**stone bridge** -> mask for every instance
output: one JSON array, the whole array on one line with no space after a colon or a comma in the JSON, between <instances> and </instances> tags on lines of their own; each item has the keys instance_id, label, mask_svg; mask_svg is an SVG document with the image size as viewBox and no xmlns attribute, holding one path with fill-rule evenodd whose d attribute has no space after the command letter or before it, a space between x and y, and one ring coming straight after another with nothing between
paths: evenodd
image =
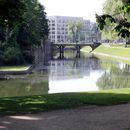
<instances>
[{"instance_id":1,"label":"stone bridge","mask_svg":"<svg viewBox=\"0 0 130 130\"><path fill-rule=\"evenodd\" d=\"M53 56L53 52L56 50L58 50L60 55L59 58L62 59L64 58L64 52L66 47L71 48L72 48L73 46L74 50L76 50L77 54L76 52L76 57L79 58L80 58L80 49L81 49L86 46L90 46L92 49L92 51L91 52L99 46L102 44L99 42L94 42L92 43L53 43L52 45L52 49L51 54L52 52L52 58Z\"/></svg>"}]
</instances>

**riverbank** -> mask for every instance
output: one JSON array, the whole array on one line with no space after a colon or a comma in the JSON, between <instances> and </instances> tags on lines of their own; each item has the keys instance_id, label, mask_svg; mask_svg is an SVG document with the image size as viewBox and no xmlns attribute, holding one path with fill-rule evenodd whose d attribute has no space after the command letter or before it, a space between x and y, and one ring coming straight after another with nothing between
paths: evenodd
<instances>
[{"instance_id":1,"label":"riverbank","mask_svg":"<svg viewBox=\"0 0 130 130\"><path fill-rule=\"evenodd\" d=\"M0 71L25 71L29 69L30 65L20 65L16 66L0 66Z\"/></svg>"},{"instance_id":2,"label":"riverbank","mask_svg":"<svg viewBox=\"0 0 130 130\"><path fill-rule=\"evenodd\" d=\"M100 46L99 47L90 53L95 54L97 55L110 57L119 59L124 60L130 61L130 48L125 48L124 46L114 45L109 46L104 44ZM85 47L80 51L89 53L91 50L91 48L89 47Z\"/></svg>"},{"instance_id":3,"label":"riverbank","mask_svg":"<svg viewBox=\"0 0 130 130\"><path fill-rule=\"evenodd\" d=\"M71 93L66 93L54 94L50 94L34 96L15 97L0 98L0 115L18 115L31 113L35 113L49 111L61 109L75 108L80 106L89 105L113 105L130 103L130 90L129 88L127 89L121 89L102 91L97 92Z\"/></svg>"},{"instance_id":4,"label":"riverbank","mask_svg":"<svg viewBox=\"0 0 130 130\"><path fill-rule=\"evenodd\" d=\"M32 71L34 68L34 66L33 65L30 65L26 66L6 66L0 67L0 80L4 80L12 78L8 75L23 75L32 73Z\"/></svg>"}]
</instances>

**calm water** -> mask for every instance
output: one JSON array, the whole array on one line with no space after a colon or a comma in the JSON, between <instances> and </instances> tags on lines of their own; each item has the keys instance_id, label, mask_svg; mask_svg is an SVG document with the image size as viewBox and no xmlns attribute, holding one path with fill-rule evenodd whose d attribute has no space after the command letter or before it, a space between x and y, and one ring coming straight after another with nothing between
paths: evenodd
<instances>
[{"instance_id":1,"label":"calm water","mask_svg":"<svg viewBox=\"0 0 130 130\"><path fill-rule=\"evenodd\" d=\"M37 72L30 75L16 76L10 76L13 78L9 80L1 80L0 83L0 97L16 96L33 95L37 95L46 93L50 93L71 92L76 92L93 91L97 91L105 89L124 88L122 87L129 88L130 86L130 66L119 61L114 60L102 59L99 58L88 54L85 58L83 55L80 59L76 59L72 58L64 60L54 60L50 61L48 71Z\"/></svg>"}]
</instances>

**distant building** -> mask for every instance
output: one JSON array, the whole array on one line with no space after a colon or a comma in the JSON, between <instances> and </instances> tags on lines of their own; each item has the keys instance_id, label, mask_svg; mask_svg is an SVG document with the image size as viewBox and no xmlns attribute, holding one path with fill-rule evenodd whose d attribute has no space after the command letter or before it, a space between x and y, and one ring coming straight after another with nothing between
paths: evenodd
<instances>
[{"instance_id":1,"label":"distant building","mask_svg":"<svg viewBox=\"0 0 130 130\"><path fill-rule=\"evenodd\" d=\"M50 41L55 43L66 42L70 42L70 39L68 35L68 23L71 22L78 21L83 22L84 26L83 30L82 31L81 30L80 41L85 42L92 41L97 39L97 30L95 25L96 24L89 21L91 20L85 20L81 17L76 17L60 16L48 16L50 33L49 35L49 39Z\"/></svg>"}]
</instances>

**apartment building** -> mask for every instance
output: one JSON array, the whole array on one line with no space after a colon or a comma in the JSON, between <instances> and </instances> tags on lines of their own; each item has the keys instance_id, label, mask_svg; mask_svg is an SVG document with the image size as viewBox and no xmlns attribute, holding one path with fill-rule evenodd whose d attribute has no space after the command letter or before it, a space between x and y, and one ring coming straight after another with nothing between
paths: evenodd
<instances>
[{"instance_id":1,"label":"apartment building","mask_svg":"<svg viewBox=\"0 0 130 130\"><path fill-rule=\"evenodd\" d=\"M50 31L49 38L49 40L52 42L56 43L65 42L72 42L72 39L69 37L68 32L68 24L71 22L82 22L84 25L83 29L82 29L80 37L80 41L84 41L85 42L90 41L97 38L95 38L96 35L94 37L94 33L93 36L90 34L94 31L91 30L95 27L93 26L94 24L89 21L91 20L85 20L81 17L76 17L60 16L48 16L49 24L48 22ZM95 33L96 34L96 31Z\"/></svg>"}]
</instances>

